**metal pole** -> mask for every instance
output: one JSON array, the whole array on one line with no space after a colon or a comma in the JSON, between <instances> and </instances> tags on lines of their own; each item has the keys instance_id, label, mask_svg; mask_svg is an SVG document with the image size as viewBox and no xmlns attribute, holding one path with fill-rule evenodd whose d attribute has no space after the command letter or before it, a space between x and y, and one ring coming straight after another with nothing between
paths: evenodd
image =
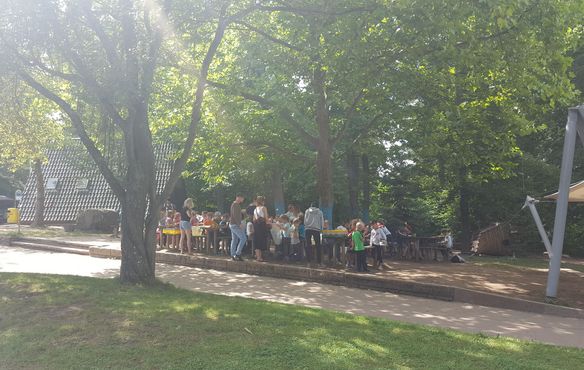
<instances>
[{"instance_id":1,"label":"metal pole","mask_svg":"<svg viewBox=\"0 0 584 370\"><path fill-rule=\"evenodd\" d=\"M577 133L577 128L579 117L578 110L570 107L567 121L562 158L560 178L558 190L558 194L554 224L552 244L552 253L550 260L546 292L546 296L552 299L556 299L560 272L567 213L570 183L571 179Z\"/></svg>"},{"instance_id":2,"label":"metal pole","mask_svg":"<svg viewBox=\"0 0 584 370\"><path fill-rule=\"evenodd\" d=\"M527 195L525 203L529 208L538 230L546 249L548 253L549 258L552 258L553 254L552 248L548 237L542 224L541 219L537 210L535 206L537 200Z\"/></svg>"}]
</instances>

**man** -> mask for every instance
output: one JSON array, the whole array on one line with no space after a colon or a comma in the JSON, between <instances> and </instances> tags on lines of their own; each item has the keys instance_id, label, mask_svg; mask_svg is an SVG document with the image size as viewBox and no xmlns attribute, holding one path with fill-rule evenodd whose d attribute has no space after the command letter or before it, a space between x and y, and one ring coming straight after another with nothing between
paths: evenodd
<instances>
[{"instance_id":1,"label":"man","mask_svg":"<svg viewBox=\"0 0 584 370\"><path fill-rule=\"evenodd\" d=\"M304 217L304 224L306 232L306 247L308 264L310 264L312 260L313 248L313 240L316 250L318 267L322 267L322 257L321 234L324 227L324 219L322 211L318 208L312 206L306 210Z\"/></svg>"},{"instance_id":2,"label":"man","mask_svg":"<svg viewBox=\"0 0 584 370\"><path fill-rule=\"evenodd\" d=\"M243 195L238 194L235 199L231 206L230 211L230 222L229 227L231 231L232 238L230 252L233 261L243 261L241 254L247 240L245 232L246 231L241 228L242 218L241 204L244 199Z\"/></svg>"}]
</instances>

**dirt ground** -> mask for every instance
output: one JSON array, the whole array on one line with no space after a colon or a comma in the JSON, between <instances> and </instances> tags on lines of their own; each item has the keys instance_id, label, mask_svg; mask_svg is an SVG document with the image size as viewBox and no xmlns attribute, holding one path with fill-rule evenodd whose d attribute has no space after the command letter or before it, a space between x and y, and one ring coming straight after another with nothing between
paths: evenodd
<instances>
[{"instance_id":1,"label":"dirt ground","mask_svg":"<svg viewBox=\"0 0 584 370\"><path fill-rule=\"evenodd\" d=\"M380 273L395 278L419 282L423 282L454 286L519 298L543 302L545 298L545 291L547 280L547 268L531 267L491 263L496 259L489 257L487 262L483 262L481 257L471 257L467 263L461 264L446 262L417 262L385 260L391 270ZM568 266L581 267L577 269L571 268L562 268L560 276L558 295L558 303L569 307L584 308L584 260L578 260L570 259ZM541 261L544 266L546 261Z\"/></svg>"}]
</instances>

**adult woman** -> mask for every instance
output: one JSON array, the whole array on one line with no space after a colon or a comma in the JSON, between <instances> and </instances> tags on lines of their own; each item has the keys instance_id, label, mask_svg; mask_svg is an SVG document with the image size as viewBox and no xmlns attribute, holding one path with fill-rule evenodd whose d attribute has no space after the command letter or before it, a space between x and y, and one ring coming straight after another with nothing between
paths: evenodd
<instances>
[{"instance_id":1,"label":"adult woman","mask_svg":"<svg viewBox=\"0 0 584 370\"><path fill-rule=\"evenodd\" d=\"M259 262L264 262L262 255L262 251L267 249L267 244L268 230L267 221L269 217L267 209L265 206L265 198L262 196L258 196L256 199L256 207L254 210L253 219L254 229L253 240L253 244L255 249L256 259Z\"/></svg>"},{"instance_id":2,"label":"adult woman","mask_svg":"<svg viewBox=\"0 0 584 370\"><path fill-rule=\"evenodd\" d=\"M184 202L183 207L180 212L181 216L180 229L181 235L179 245L179 249L183 254L184 250L184 240L186 239L188 255L192 254L191 240L192 236L192 228L190 220L193 214L193 210L192 210L194 206L192 198L187 198Z\"/></svg>"}]
</instances>

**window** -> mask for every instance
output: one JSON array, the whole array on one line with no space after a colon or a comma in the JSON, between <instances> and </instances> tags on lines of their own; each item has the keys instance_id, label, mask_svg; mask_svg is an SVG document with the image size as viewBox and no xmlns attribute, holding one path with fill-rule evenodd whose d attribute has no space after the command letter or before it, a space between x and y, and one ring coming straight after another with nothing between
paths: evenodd
<instances>
[{"instance_id":1,"label":"window","mask_svg":"<svg viewBox=\"0 0 584 370\"><path fill-rule=\"evenodd\" d=\"M57 190L58 182L59 181L58 178L48 178L46 183L45 190Z\"/></svg>"},{"instance_id":2,"label":"window","mask_svg":"<svg viewBox=\"0 0 584 370\"><path fill-rule=\"evenodd\" d=\"M75 189L78 190L82 191L84 190L88 190L89 186L89 179L85 178L78 178L76 182Z\"/></svg>"}]
</instances>

